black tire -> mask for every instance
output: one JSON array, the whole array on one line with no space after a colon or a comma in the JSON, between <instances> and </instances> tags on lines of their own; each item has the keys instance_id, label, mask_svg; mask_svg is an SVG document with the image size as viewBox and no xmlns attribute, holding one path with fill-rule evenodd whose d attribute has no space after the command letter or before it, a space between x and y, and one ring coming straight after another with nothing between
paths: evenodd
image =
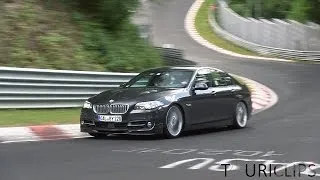
<instances>
[{"instance_id":1,"label":"black tire","mask_svg":"<svg viewBox=\"0 0 320 180\"><path fill-rule=\"evenodd\" d=\"M233 120L233 128L238 128L236 129L245 128L247 125L249 116L248 115L248 111L247 107L244 102L238 102L235 108L235 110Z\"/></svg>"},{"instance_id":2,"label":"black tire","mask_svg":"<svg viewBox=\"0 0 320 180\"><path fill-rule=\"evenodd\" d=\"M170 139L179 137L183 131L184 123L184 117L182 112L179 106L175 105L171 105L173 106L169 107L164 124L164 135L165 137Z\"/></svg>"},{"instance_id":3,"label":"black tire","mask_svg":"<svg viewBox=\"0 0 320 180\"><path fill-rule=\"evenodd\" d=\"M98 133L87 133L90 135L94 137L95 138L104 138L108 136L108 134Z\"/></svg>"}]
</instances>

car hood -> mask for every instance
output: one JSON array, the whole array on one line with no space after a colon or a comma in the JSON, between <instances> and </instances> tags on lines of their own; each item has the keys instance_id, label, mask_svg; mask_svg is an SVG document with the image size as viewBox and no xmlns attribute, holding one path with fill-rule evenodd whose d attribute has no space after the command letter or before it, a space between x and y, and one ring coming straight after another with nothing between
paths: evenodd
<instances>
[{"instance_id":1,"label":"car hood","mask_svg":"<svg viewBox=\"0 0 320 180\"><path fill-rule=\"evenodd\" d=\"M156 100L165 96L178 94L184 91L184 89L180 89L160 88L116 88L114 89L105 91L89 99L89 101L93 104L105 104L109 103L110 99L114 101L114 103L125 102L130 104L133 103L145 101L149 101Z\"/></svg>"}]
</instances>

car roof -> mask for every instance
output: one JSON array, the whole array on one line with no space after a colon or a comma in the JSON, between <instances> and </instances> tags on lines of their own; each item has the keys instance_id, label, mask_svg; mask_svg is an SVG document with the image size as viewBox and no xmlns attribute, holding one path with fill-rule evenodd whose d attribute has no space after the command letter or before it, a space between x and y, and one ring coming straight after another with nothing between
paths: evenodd
<instances>
[{"instance_id":1,"label":"car roof","mask_svg":"<svg viewBox=\"0 0 320 180\"><path fill-rule=\"evenodd\" d=\"M189 70L197 71L201 69L212 69L223 72L223 71L217 68L206 66L163 66L165 67L161 67L149 69L150 70L161 70L174 69Z\"/></svg>"}]
</instances>

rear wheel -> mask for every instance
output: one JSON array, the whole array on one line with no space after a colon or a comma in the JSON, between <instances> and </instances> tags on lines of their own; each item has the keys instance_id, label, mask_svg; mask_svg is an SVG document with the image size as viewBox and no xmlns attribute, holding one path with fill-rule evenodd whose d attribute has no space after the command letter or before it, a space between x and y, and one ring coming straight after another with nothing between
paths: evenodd
<instances>
[{"instance_id":1,"label":"rear wheel","mask_svg":"<svg viewBox=\"0 0 320 180\"><path fill-rule=\"evenodd\" d=\"M167 112L165 124L164 133L167 138L175 138L181 135L184 123L183 113L179 107L175 105L172 105Z\"/></svg>"},{"instance_id":2,"label":"rear wheel","mask_svg":"<svg viewBox=\"0 0 320 180\"><path fill-rule=\"evenodd\" d=\"M248 113L246 105L242 102L239 102L236 107L233 121L233 127L236 128L243 128L247 126L248 118Z\"/></svg>"}]
</instances>

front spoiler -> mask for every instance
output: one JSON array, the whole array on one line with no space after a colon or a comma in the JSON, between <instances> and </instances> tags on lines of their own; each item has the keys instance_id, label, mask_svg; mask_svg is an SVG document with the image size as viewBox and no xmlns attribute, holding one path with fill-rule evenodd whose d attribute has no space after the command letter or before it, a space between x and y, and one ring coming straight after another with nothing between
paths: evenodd
<instances>
[{"instance_id":1,"label":"front spoiler","mask_svg":"<svg viewBox=\"0 0 320 180\"><path fill-rule=\"evenodd\" d=\"M81 132L92 133L105 134L124 135L156 135L163 134L163 124L161 123L159 124L155 124L152 128L148 129L145 128L141 129L117 129L115 128L113 129L97 128L93 125L89 126L85 125L80 125L80 130Z\"/></svg>"}]
</instances>

